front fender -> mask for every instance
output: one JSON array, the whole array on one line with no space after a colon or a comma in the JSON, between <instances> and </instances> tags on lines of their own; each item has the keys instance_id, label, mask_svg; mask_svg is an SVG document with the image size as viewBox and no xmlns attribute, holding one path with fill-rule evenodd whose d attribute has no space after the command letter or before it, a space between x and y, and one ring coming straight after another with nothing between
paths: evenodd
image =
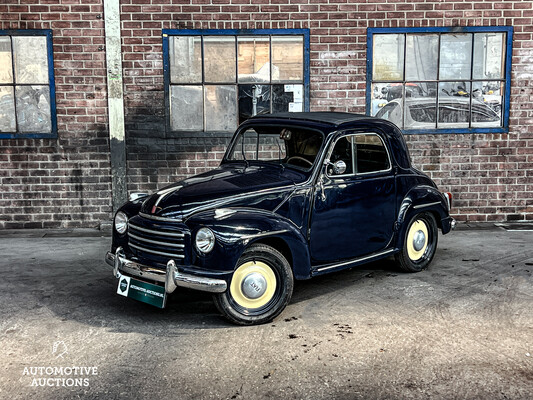
<instances>
[{"instance_id":1,"label":"front fender","mask_svg":"<svg viewBox=\"0 0 533 400\"><path fill-rule=\"evenodd\" d=\"M310 277L310 258L306 238L296 226L289 220L273 212L262 210L238 208L223 209L224 214L219 214L219 210L211 210L196 214L186 221L191 230L193 244L197 230L204 226L208 227L214 232L216 239L214 250L205 255L200 254L197 250L193 248L193 263L201 268L222 270L228 272L233 272L241 255L247 247L253 243L261 241L270 241L274 239L284 246L283 250L289 250L291 255L293 272L296 279L306 279Z\"/></svg>"},{"instance_id":2,"label":"front fender","mask_svg":"<svg viewBox=\"0 0 533 400\"><path fill-rule=\"evenodd\" d=\"M400 206L395 226L397 234L397 242L396 247L400 249L403 245L404 234L410 219L419 212L429 212L433 214L437 222L438 227L441 229L443 234L448 233L451 229L451 223L452 219L449 215L447 201L444 195L435 188L427 185L420 185L411 189L404 198Z\"/></svg>"}]
</instances>

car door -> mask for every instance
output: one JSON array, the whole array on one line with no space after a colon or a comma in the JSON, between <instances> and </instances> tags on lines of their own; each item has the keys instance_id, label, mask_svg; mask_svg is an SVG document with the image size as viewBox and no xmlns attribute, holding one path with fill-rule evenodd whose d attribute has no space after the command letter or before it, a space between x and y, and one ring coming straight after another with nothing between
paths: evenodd
<instances>
[{"instance_id":1,"label":"car door","mask_svg":"<svg viewBox=\"0 0 533 400\"><path fill-rule=\"evenodd\" d=\"M313 263L317 265L359 257L378 252L388 246L392 237L396 211L395 198L395 182L391 159L385 140L380 134L373 132L345 132L332 143L327 154L327 163L318 179L317 189L313 201L310 225L310 250ZM342 165L341 160L345 166L344 170L336 168Z\"/></svg>"}]
</instances>

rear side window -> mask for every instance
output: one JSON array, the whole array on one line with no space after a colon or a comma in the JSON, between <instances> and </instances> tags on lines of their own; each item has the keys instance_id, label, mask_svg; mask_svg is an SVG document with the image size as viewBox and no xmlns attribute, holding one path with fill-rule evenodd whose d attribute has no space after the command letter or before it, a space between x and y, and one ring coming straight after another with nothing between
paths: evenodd
<instances>
[{"instance_id":1,"label":"rear side window","mask_svg":"<svg viewBox=\"0 0 533 400\"><path fill-rule=\"evenodd\" d=\"M377 134L371 133L362 133L342 137L336 142L330 157L330 161L332 164L340 160L344 161L346 165L346 170L342 175L348 175L370 173L389 170L391 166L388 153L382 140ZM341 174L335 174L332 168L328 168L328 175L333 176Z\"/></svg>"}]
</instances>

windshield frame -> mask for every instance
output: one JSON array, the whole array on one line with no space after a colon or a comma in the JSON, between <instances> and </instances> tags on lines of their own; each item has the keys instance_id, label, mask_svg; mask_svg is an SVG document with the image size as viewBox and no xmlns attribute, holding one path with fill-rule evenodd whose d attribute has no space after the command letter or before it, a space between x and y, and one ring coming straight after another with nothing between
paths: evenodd
<instances>
[{"instance_id":1,"label":"windshield frame","mask_svg":"<svg viewBox=\"0 0 533 400\"><path fill-rule=\"evenodd\" d=\"M267 165L274 166L278 168L289 168L298 172L307 174L313 172L324 150L327 136L322 130L315 128L297 124L283 123L279 123L244 124L238 128L233 136L231 141L227 148L220 165L231 163L254 165ZM239 144L239 139L244 133L250 129L254 129L257 127L270 127L284 129L295 129L315 132L320 134L322 140L313 163L309 168L305 168L294 165L281 162L272 162L273 160L265 161L267 160L235 160L229 159L229 156L235 152L235 147ZM271 135L277 138L279 138L279 135Z\"/></svg>"}]
</instances>

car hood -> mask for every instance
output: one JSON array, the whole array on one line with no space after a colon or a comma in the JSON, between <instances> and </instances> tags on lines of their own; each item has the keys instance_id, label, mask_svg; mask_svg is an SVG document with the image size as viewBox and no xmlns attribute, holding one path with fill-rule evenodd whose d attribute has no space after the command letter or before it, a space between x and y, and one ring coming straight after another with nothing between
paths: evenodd
<instances>
[{"instance_id":1,"label":"car hood","mask_svg":"<svg viewBox=\"0 0 533 400\"><path fill-rule=\"evenodd\" d=\"M270 211L276 208L293 190L296 184L303 182L307 179L308 175L288 168L283 169L278 166L250 165L246 169L242 163L238 165L223 165L214 170L201 174L173 184L158 191L145 200L141 208L141 213L157 216L170 218L183 219L198 212L220 207L251 207Z\"/></svg>"}]
</instances>

